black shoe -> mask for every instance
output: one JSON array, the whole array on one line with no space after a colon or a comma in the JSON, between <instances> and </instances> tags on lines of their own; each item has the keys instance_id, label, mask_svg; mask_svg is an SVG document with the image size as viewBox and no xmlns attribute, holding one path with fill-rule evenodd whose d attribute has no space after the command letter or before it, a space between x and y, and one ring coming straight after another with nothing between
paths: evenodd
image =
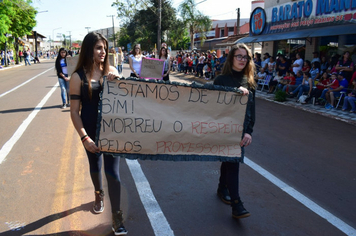
<instances>
[{"instance_id":1,"label":"black shoe","mask_svg":"<svg viewBox=\"0 0 356 236\"><path fill-rule=\"evenodd\" d=\"M229 193L229 191L226 186L222 187L219 186L217 190L217 194L220 199L226 204L231 205L231 199Z\"/></svg>"},{"instance_id":2,"label":"black shoe","mask_svg":"<svg viewBox=\"0 0 356 236\"><path fill-rule=\"evenodd\" d=\"M97 214L102 213L104 210L104 191L102 190L100 190L98 194L98 192L95 192L95 200L93 206L93 211Z\"/></svg>"},{"instance_id":3,"label":"black shoe","mask_svg":"<svg viewBox=\"0 0 356 236\"><path fill-rule=\"evenodd\" d=\"M119 212L114 212L112 215L112 229L115 235L126 235L128 232L125 228L123 224L123 212L121 211L117 211Z\"/></svg>"},{"instance_id":4,"label":"black shoe","mask_svg":"<svg viewBox=\"0 0 356 236\"><path fill-rule=\"evenodd\" d=\"M232 217L238 219L248 217L250 216L250 213L244 208L243 203L244 202L241 202L240 198L231 203L232 209Z\"/></svg>"}]
</instances>

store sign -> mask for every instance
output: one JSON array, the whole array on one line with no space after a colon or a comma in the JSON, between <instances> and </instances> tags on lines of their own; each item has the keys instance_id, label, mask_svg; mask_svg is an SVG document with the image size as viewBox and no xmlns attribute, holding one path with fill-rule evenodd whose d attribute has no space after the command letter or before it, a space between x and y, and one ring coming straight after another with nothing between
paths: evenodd
<instances>
[{"instance_id":1,"label":"store sign","mask_svg":"<svg viewBox=\"0 0 356 236\"><path fill-rule=\"evenodd\" d=\"M291 2L271 7L264 10L260 8L256 8L251 15L250 22L251 31L252 35L262 34L260 31L263 20L263 14L265 11L266 17L266 27L261 29L264 34L276 33L292 31L304 29L316 28L346 24L356 24L356 0L303 0L296 2Z\"/></svg>"},{"instance_id":2,"label":"store sign","mask_svg":"<svg viewBox=\"0 0 356 236\"><path fill-rule=\"evenodd\" d=\"M263 8L257 7L259 8L255 8L251 15L250 31L254 34L258 34L257 35L262 33L266 25L266 14Z\"/></svg>"}]
</instances>

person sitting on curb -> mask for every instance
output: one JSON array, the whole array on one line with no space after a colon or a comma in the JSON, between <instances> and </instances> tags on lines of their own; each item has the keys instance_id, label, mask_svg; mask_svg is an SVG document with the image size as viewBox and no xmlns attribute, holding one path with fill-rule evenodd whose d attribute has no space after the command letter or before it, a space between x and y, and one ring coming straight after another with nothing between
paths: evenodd
<instances>
[{"instance_id":1,"label":"person sitting on curb","mask_svg":"<svg viewBox=\"0 0 356 236\"><path fill-rule=\"evenodd\" d=\"M316 81L315 84L316 87L312 90L310 97L309 97L304 101L306 102L301 104L303 104L308 103L314 96L317 100L321 95L323 91L324 90L326 85L330 82L329 75L327 72L324 72L319 80L320 81ZM316 104L319 104L319 102L316 102Z\"/></svg>"},{"instance_id":2,"label":"person sitting on curb","mask_svg":"<svg viewBox=\"0 0 356 236\"><path fill-rule=\"evenodd\" d=\"M264 79L267 74L266 75L265 69L261 67L259 72L255 75L255 79L256 83L257 83L259 79Z\"/></svg>"},{"instance_id":3,"label":"person sitting on curb","mask_svg":"<svg viewBox=\"0 0 356 236\"><path fill-rule=\"evenodd\" d=\"M283 78L282 73L282 71L278 71L276 76L273 77L269 83L269 91L267 93L269 94L274 93L272 92L276 89L275 88L280 82Z\"/></svg>"},{"instance_id":4,"label":"person sitting on curb","mask_svg":"<svg viewBox=\"0 0 356 236\"><path fill-rule=\"evenodd\" d=\"M304 92L308 92L308 95L309 97L313 88L313 84L310 73L308 72L303 72L303 79L301 84L293 91L289 93L291 97L295 97L296 93L297 95L297 103L301 95L303 95Z\"/></svg>"},{"instance_id":5,"label":"person sitting on curb","mask_svg":"<svg viewBox=\"0 0 356 236\"><path fill-rule=\"evenodd\" d=\"M287 90L283 88L286 87L290 85L294 85L295 83L295 75L293 71L286 71L285 75L278 86L279 89L285 91Z\"/></svg>"},{"instance_id":6,"label":"person sitting on curb","mask_svg":"<svg viewBox=\"0 0 356 236\"><path fill-rule=\"evenodd\" d=\"M344 73L340 71L337 77L339 83L339 87L334 89L329 89L328 92L327 91L325 95L327 102L327 103L325 106L326 109L334 109L334 104L335 98L339 97L341 96L341 92L347 92L348 84L348 82L346 78L344 78Z\"/></svg>"},{"instance_id":7,"label":"person sitting on curb","mask_svg":"<svg viewBox=\"0 0 356 236\"><path fill-rule=\"evenodd\" d=\"M298 71L295 77L295 83L293 84L289 84L284 86L282 90L283 91L288 93L288 91L292 91L298 87L302 82L303 80L303 76L302 71Z\"/></svg>"},{"instance_id":8,"label":"person sitting on curb","mask_svg":"<svg viewBox=\"0 0 356 236\"><path fill-rule=\"evenodd\" d=\"M348 104L350 104L351 108L350 113L356 113L356 80L354 80L352 81L353 89L344 99L343 107L342 110L345 111L348 109Z\"/></svg>"},{"instance_id":9,"label":"person sitting on curb","mask_svg":"<svg viewBox=\"0 0 356 236\"><path fill-rule=\"evenodd\" d=\"M331 77L328 84L324 85L324 90L323 90L321 95L318 99L320 104L326 103L326 94L329 90L330 89L335 89L339 87L339 81L337 79L337 72L333 72L331 75Z\"/></svg>"}]
</instances>

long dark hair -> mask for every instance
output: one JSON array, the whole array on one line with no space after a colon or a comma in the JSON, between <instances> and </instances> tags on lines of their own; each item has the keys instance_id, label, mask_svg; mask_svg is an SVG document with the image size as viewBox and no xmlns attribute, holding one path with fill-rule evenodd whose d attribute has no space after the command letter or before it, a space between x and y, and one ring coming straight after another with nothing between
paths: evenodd
<instances>
[{"instance_id":1,"label":"long dark hair","mask_svg":"<svg viewBox=\"0 0 356 236\"><path fill-rule=\"evenodd\" d=\"M135 56L139 54L142 54L141 49L141 48L140 44L135 44L133 48L132 54L134 55L132 56ZM139 53L137 54L135 49L136 47L137 45L140 49L139 48Z\"/></svg>"},{"instance_id":2,"label":"long dark hair","mask_svg":"<svg viewBox=\"0 0 356 236\"><path fill-rule=\"evenodd\" d=\"M91 79L94 68L95 63L94 58L94 48L97 42L101 40L104 42L105 48L105 53L106 51L104 62L100 64L103 68L102 76L108 74L110 66L108 58L108 42L106 38L101 34L100 33L90 32L85 37L82 44L81 50L78 61L75 71L76 73L80 70L84 70L84 71L87 75L88 73L90 78L87 78L88 82L89 91L89 95L91 98Z\"/></svg>"},{"instance_id":3,"label":"long dark hair","mask_svg":"<svg viewBox=\"0 0 356 236\"><path fill-rule=\"evenodd\" d=\"M59 66L60 68L60 63L61 59L63 59L65 60L65 64L66 62L66 58L68 54L66 50L65 48L60 48L60 49L57 56L55 63L56 67L56 71ZM65 50L66 54L64 58L62 58L61 53L63 50L64 52ZM58 71L57 72L58 74Z\"/></svg>"},{"instance_id":4,"label":"long dark hair","mask_svg":"<svg viewBox=\"0 0 356 236\"><path fill-rule=\"evenodd\" d=\"M159 55L159 59L161 59L162 55L162 50L165 50L166 52L166 53L165 57L168 58L168 55L167 48L163 47L160 49Z\"/></svg>"},{"instance_id":5,"label":"long dark hair","mask_svg":"<svg viewBox=\"0 0 356 236\"><path fill-rule=\"evenodd\" d=\"M239 49L244 49L247 53L247 54L250 58L251 59L247 61L245 68L243 70L243 74L247 77L247 81L250 88L254 89L256 87L256 83L254 79L255 68L255 64L252 59L252 54L248 47L244 44L236 44L238 45L234 45L228 55L223 67L222 72L223 75L230 75L232 74L232 70L234 57L235 51Z\"/></svg>"}]
</instances>

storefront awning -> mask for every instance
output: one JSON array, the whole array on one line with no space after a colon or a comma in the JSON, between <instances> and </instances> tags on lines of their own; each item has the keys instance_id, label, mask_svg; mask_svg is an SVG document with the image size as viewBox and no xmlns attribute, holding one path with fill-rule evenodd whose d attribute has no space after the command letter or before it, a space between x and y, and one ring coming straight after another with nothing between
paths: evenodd
<instances>
[{"instance_id":1,"label":"storefront awning","mask_svg":"<svg viewBox=\"0 0 356 236\"><path fill-rule=\"evenodd\" d=\"M237 43L254 43L268 41L272 41L292 39L302 39L312 37L334 36L337 35L356 34L356 24L347 24L347 25L327 27L319 28L315 28L303 30L294 31L282 33L269 34L254 36L244 37L237 41Z\"/></svg>"}]
</instances>

